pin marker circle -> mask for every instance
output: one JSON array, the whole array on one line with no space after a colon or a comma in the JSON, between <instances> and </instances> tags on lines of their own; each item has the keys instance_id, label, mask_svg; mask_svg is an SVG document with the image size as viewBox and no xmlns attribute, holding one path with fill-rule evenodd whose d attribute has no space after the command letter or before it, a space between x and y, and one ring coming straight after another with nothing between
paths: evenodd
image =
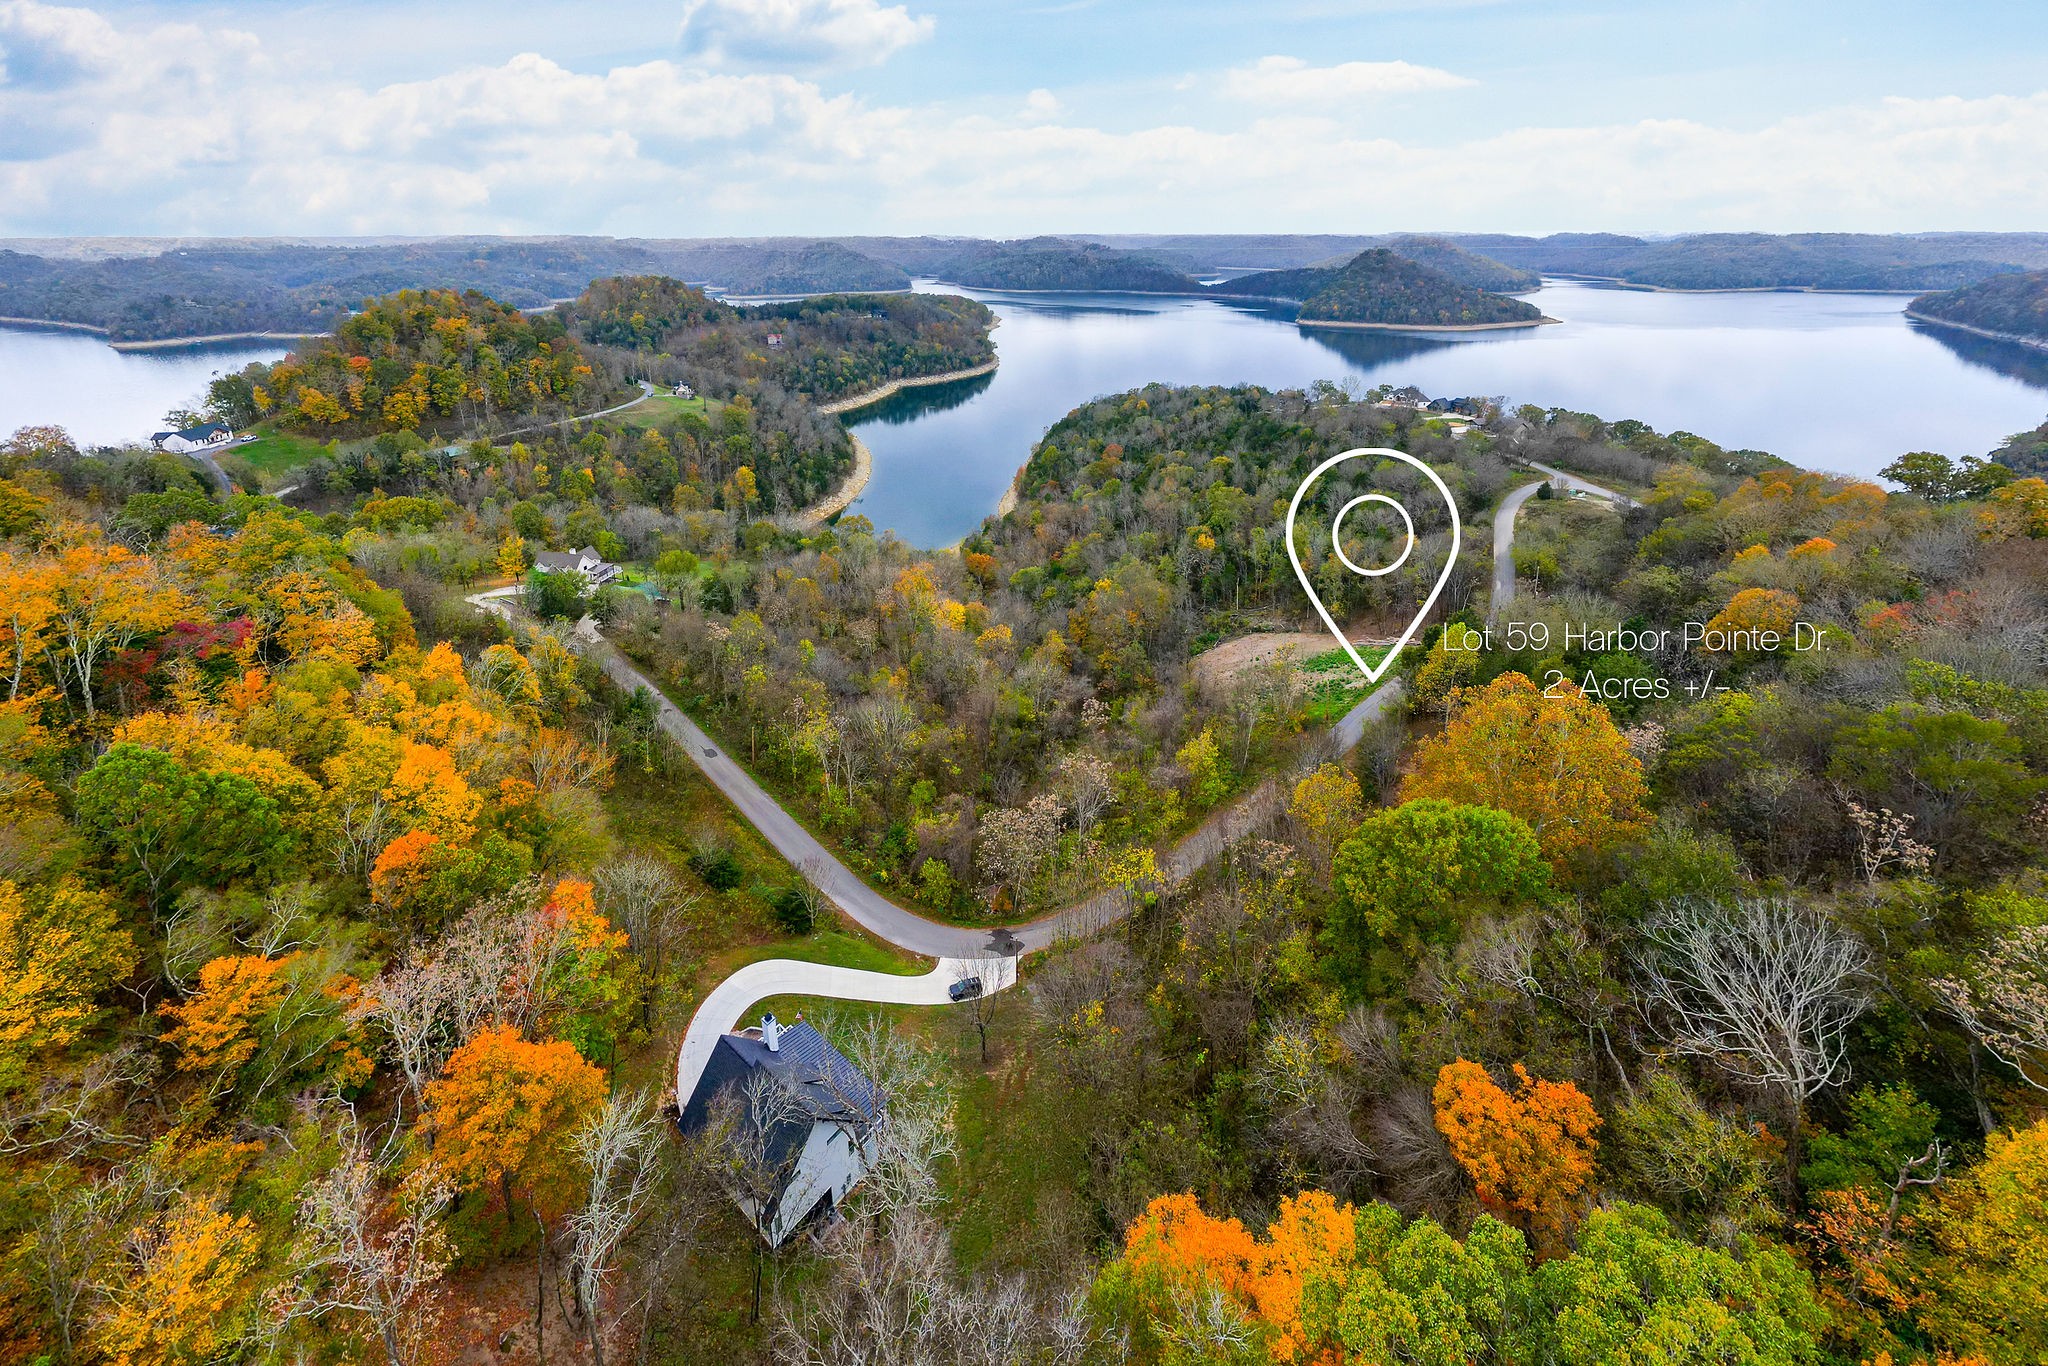
<instances>
[{"instance_id":1,"label":"pin marker circle","mask_svg":"<svg viewBox=\"0 0 2048 1366\"><path fill-rule=\"evenodd\" d=\"M1331 525L1332 549L1340 561L1355 573L1367 577L1378 577L1394 572L1403 564L1412 552L1416 543L1416 537L1412 519L1400 502L1390 496L1378 493L1367 493L1351 500L1340 509ZM1405 538L1401 552L1391 563L1379 568L1366 568L1352 561L1343 548L1341 541L1341 528L1344 518L1354 509L1365 503L1379 503L1391 507L1398 514L1405 528Z\"/></svg>"},{"instance_id":2,"label":"pin marker circle","mask_svg":"<svg viewBox=\"0 0 2048 1366\"><path fill-rule=\"evenodd\" d=\"M1371 685L1378 683L1417 633L1448 585L1461 550L1462 530L1455 497L1439 475L1425 463L1409 453L1388 448L1353 448L1328 457L1313 468L1298 486L1287 509L1283 542L1299 583L1318 616ZM1356 460L1402 464L1419 474L1442 501L1448 533L1448 545L1444 565L1413 618L1376 664L1368 664L1319 596L1295 536L1297 519L1308 493L1325 474L1343 463ZM1403 565L1418 543L1412 519L1404 504L1389 495L1370 493L1353 498L1342 507L1329 527L1334 554L1347 569L1364 577L1382 577ZM1388 503L1401 517L1408 537L1401 555L1384 568L1367 569L1350 560L1337 540L1343 518L1361 503Z\"/></svg>"}]
</instances>

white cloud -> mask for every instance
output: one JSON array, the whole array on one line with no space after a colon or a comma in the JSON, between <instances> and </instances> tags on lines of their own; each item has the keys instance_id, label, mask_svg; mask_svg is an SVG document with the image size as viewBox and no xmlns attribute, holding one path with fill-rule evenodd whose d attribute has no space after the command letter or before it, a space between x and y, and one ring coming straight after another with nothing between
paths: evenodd
<instances>
[{"instance_id":1,"label":"white cloud","mask_svg":"<svg viewBox=\"0 0 2048 1366\"><path fill-rule=\"evenodd\" d=\"M904 5L883 6L876 0L689 0L684 12L681 40L686 50L718 63L733 62L749 65L856 66L880 63L901 49L930 37L936 23L931 16L912 16Z\"/></svg>"},{"instance_id":2,"label":"white cloud","mask_svg":"<svg viewBox=\"0 0 2048 1366\"><path fill-rule=\"evenodd\" d=\"M0 0L0 234L620 233L671 236L781 233L1122 231L1594 230L2039 228L2048 210L2048 95L1874 100L1745 129L1672 119L1573 127L1525 127L1429 147L1366 133L1357 120L1304 104L1246 105L1237 124L1092 127L1035 92L987 116L926 104L877 105L785 73L698 71L664 60L580 73L536 54L381 86L336 78L268 53L250 36L183 25L147 26L25 0Z\"/></svg>"},{"instance_id":3,"label":"white cloud","mask_svg":"<svg viewBox=\"0 0 2048 1366\"><path fill-rule=\"evenodd\" d=\"M1223 73L1221 92L1234 99L1265 104L1315 104L1329 107L1333 113L1343 101L1390 95L1446 90L1475 85L1475 81L1446 70L1399 61L1368 62L1356 61L1315 68L1300 58L1274 55Z\"/></svg>"}]
</instances>

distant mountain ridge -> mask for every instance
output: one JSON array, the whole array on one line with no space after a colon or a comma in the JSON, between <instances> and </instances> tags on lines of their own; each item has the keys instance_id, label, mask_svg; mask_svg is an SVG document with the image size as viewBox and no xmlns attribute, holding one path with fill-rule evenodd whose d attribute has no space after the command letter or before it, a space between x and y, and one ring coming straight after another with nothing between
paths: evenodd
<instances>
[{"instance_id":1,"label":"distant mountain ridge","mask_svg":"<svg viewBox=\"0 0 2048 1366\"><path fill-rule=\"evenodd\" d=\"M1609 234L1558 234L1543 238L1479 234L1450 236L1458 245L1507 263L1548 274L1585 275L1652 287L1689 290L1800 288L1844 290L1902 291L1957 288L1998 274L2048 267L2048 233L1948 233L1917 235L1715 233L1652 240Z\"/></svg>"},{"instance_id":2,"label":"distant mountain ridge","mask_svg":"<svg viewBox=\"0 0 2048 1366\"><path fill-rule=\"evenodd\" d=\"M734 294L813 294L903 289L915 275L986 288L1194 293L1196 278L1223 270L1315 271L1371 248L1389 248L1466 285L1499 293L1539 274L1594 276L1655 288L1949 290L1999 276L2048 269L2048 233L1822 234L1698 234L1661 239L1594 233L1525 236L1442 232L1430 235L1250 234L1074 235L1006 242L960 237L793 237L690 239L543 237L0 240L0 317L86 326L119 342L264 331L323 333L365 300L407 288L473 289L516 307L538 307L576 295L594 280L615 276L665 275L707 283ZM1298 280L1286 287L1303 299L1315 290Z\"/></svg>"}]
</instances>

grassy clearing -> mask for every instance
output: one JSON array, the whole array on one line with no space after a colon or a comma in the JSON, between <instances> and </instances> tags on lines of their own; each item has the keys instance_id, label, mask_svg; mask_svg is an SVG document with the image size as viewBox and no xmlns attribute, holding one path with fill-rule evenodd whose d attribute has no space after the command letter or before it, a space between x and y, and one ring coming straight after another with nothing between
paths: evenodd
<instances>
[{"instance_id":1,"label":"grassy clearing","mask_svg":"<svg viewBox=\"0 0 2048 1366\"><path fill-rule=\"evenodd\" d=\"M268 431L249 443L236 446L224 453L224 457L245 462L264 480L276 479L328 452L328 443L280 431Z\"/></svg>"},{"instance_id":2,"label":"grassy clearing","mask_svg":"<svg viewBox=\"0 0 2048 1366\"><path fill-rule=\"evenodd\" d=\"M1350 657L1341 647L1302 660L1297 670L1309 680L1311 697L1307 712L1310 722L1316 724L1333 724L1372 691L1375 685L1369 684ZM1387 647L1359 646L1358 652L1368 665L1377 665L1388 653Z\"/></svg>"},{"instance_id":3,"label":"grassy clearing","mask_svg":"<svg viewBox=\"0 0 2048 1366\"><path fill-rule=\"evenodd\" d=\"M683 399L670 394L657 394L617 415L614 420L623 426L641 429L655 428L688 413L709 418L714 406L703 397Z\"/></svg>"}]
</instances>

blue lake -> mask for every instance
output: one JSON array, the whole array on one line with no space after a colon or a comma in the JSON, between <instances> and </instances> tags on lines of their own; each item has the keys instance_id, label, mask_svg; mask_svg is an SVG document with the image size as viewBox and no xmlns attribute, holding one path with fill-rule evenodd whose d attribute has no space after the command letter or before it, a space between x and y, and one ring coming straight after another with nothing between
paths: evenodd
<instances>
[{"instance_id":1,"label":"blue lake","mask_svg":"<svg viewBox=\"0 0 2048 1366\"><path fill-rule=\"evenodd\" d=\"M909 392L848 417L875 456L874 478L852 509L915 544L953 542L989 515L1043 431L1081 401L1155 381L1303 387L1318 379L1414 385L1435 396L1488 395L1693 431L1727 447L1766 449L1807 467L1870 475L1901 453L1918 449L1980 455L2048 415L2048 353L1937 331L1906 320L1900 295L1780 293L1671 294L1554 281L1529 298L1561 324L1514 331L1445 335L1342 332L1299 328L1281 311L1202 300L1108 295L1014 295L919 285L981 298L1003 318L995 337L1001 365L993 376Z\"/></svg>"},{"instance_id":2,"label":"blue lake","mask_svg":"<svg viewBox=\"0 0 2048 1366\"><path fill-rule=\"evenodd\" d=\"M1766 449L1805 466L1870 476L1905 450L1980 455L2048 415L2048 353L1924 327L1903 318L1904 296L1788 293L1670 294L1553 281L1532 298L1559 326L1450 336L1300 329L1282 311L1206 300L1114 295L1012 295L969 290L1003 318L994 336L1002 364L993 376L909 392L848 417L875 455L875 476L853 509L915 544L954 542L991 512L1043 431L1081 401L1155 381L1303 387L1318 379L1415 385L1434 396L1488 395L1693 431L1729 447ZM59 423L85 445L145 439L168 409L194 400L214 373L285 354L275 343L123 354L86 334L0 328L0 435L28 423Z\"/></svg>"}]
</instances>

